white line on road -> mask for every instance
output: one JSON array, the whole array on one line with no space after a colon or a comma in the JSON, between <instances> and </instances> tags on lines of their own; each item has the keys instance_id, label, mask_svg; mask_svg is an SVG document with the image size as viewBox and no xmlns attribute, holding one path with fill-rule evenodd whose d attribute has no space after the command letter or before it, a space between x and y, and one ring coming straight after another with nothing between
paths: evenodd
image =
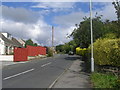
<instances>
[{"instance_id":1,"label":"white line on road","mask_svg":"<svg viewBox=\"0 0 120 90\"><path fill-rule=\"evenodd\" d=\"M5 78L2 80L6 80L20 75L33 71L35 69L31 69L26 71L25 71L11 76Z\"/></svg>"},{"instance_id":2,"label":"white line on road","mask_svg":"<svg viewBox=\"0 0 120 90\"><path fill-rule=\"evenodd\" d=\"M52 63L50 62L41 66L42 67L46 66Z\"/></svg>"}]
</instances>

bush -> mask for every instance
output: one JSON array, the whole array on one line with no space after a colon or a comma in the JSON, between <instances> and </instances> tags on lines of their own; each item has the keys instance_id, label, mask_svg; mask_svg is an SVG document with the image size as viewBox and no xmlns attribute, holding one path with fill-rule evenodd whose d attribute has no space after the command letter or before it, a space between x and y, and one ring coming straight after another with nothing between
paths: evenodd
<instances>
[{"instance_id":1,"label":"bush","mask_svg":"<svg viewBox=\"0 0 120 90\"><path fill-rule=\"evenodd\" d=\"M81 49L83 48L77 47L76 49L76 53L77 55L86 56L87 52L87 49L85 48Z\"/></svg>"},{"instance_id":2,"label":"bush","mask_svg":"<svg viewBox=\"0 0 120 90\"><path fill-rule=\"evenodd\" d=\"M46 56L50 57L53 56L53 50L49 48L48 51L48 55Z\"/></svg>"},{"instance_id":3,"label":"bush","mask_svg":"<svg viewBox=\"0 0 120 90\"><path fill-rule=\"evenodd\" d=\"M116 66L120 66L120 39L98 39L94 44L94 55L95 63L99 65L107 65ZM90 50L90 47L89 48Z\"/></svg>"}]
</instances>

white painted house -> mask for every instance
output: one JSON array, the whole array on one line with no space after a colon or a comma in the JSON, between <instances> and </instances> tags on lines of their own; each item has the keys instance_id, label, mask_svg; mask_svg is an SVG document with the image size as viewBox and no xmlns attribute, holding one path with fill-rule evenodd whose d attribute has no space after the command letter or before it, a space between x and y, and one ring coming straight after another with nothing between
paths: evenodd
<instances>
[{"instance_id":1,"label":"white painted house","mask_svg":"<svg viewBox=\"0 0 120 90\"><path fill-rule=\"evenodd\" d=\"M4 54L5 52L5 48L4 41L1 37L2 37L2 34L0 33L0 54Z\"/></svg>"},{"instance_id":2,"label":"white painted house","mask_svg":"<svg viewBox=\"0 0 120 90\"><path fill-rule=\"evenodd\" d=\"M18 40L14 38L10 35L12 34L6 33L1 33L0 31L0 55L6 55L14 53L13 52L14 47L24 47L18 42L20 41L16 41Z\"/></svg>"}]
</instances>

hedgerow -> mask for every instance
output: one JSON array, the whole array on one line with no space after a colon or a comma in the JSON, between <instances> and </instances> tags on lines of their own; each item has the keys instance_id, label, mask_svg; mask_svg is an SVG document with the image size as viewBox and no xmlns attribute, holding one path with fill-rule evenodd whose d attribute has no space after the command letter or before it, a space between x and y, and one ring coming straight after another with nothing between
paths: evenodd
<instances>
[{"instance_id":1,"label":"hedgerow","mask_svg":"<svg viewBox=\"0 0 120 90\"><path fill-rule=\"evenodd\" d=\"M99 65L107 65L116 66L120 66L120 39L109 39L105 38L103 39L99 39L93 44L94 46L94 55L95 63ZM90 46L89 49L90 51Z\"/></svg>"}]
</instances>

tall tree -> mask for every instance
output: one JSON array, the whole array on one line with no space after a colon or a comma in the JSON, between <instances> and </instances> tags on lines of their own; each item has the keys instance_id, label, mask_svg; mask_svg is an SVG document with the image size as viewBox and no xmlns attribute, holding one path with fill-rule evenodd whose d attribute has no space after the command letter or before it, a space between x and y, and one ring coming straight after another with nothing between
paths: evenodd
<instances>
[{"instance_id":1,"label":"tall tree","mask_svg":"<svg viewBox=\"0 0 120 90\"><path fill-rule=\"evenodd\" d=\"M74 30L70 36L72 36L75 41L78 47L79 46L83 48L87 48L90 44L90 18L85 17L83 22L80 23L77 29L74 29ZM94 35L93 33L94 41L98 38L99 38L103 35L104 31L104 27L103 29L104 25L104 24L101 19L101 16L95 16L97 17L93 18L93 29Z\"/></svg>"},{"instance_id":2,"label":"tall tree","mask_svg":"<svg viewBox=\"0 0 120 90\"><path fill-rule=\"evenodd\" d=\"M120 1L116 0L116 2L113 2L114 7L115 7L118 20L119 26L120 24Z\"/></svg>"}]
</instances>

